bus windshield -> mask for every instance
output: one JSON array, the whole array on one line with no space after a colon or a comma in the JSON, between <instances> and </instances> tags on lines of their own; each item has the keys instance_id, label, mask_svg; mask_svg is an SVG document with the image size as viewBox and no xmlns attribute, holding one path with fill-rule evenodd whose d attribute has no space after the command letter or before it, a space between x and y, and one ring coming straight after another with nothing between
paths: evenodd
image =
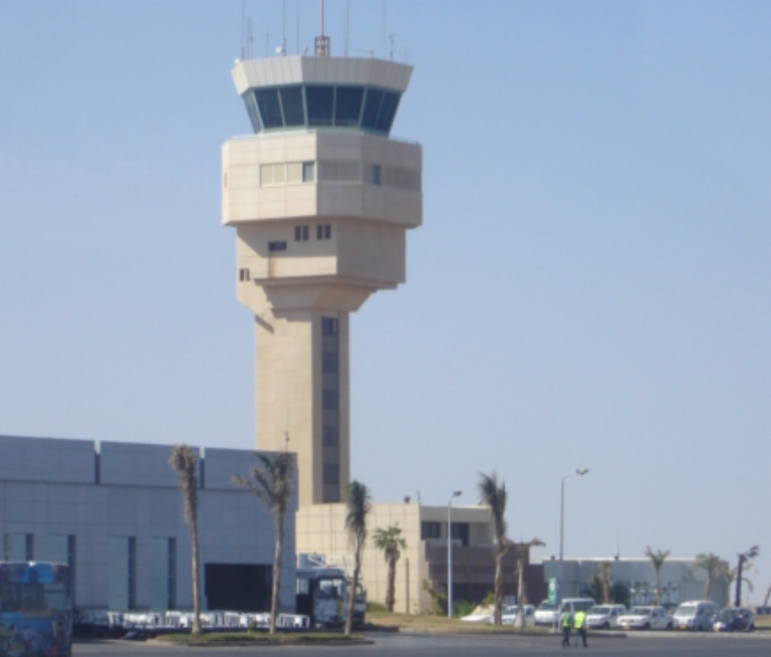
<instances>
[{"instance_id":1,"label":"bus windshield","mask_svg":"<svg viewBox=\"0 0 771 657\"><path fill-rule=\"evenodd\" d=\"M73 612L69 586L69 570L66 565L36 562L0 562L0 655L18 655L37 654L55 657L69 657L71 653ZM30 645L35 647L34 652L29 652Z\"/></svg>"}]
</instances>

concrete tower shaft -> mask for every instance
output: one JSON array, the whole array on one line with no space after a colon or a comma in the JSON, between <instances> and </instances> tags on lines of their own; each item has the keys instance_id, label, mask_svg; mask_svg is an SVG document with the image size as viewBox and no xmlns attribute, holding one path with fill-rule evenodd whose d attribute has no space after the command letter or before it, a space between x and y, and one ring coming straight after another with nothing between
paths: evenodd
<instances>
[{"instance_id":1,"label":"concrete tower shaft","mask_svg":"<svg viewBox=\"0 0 771 657\"><path fill-rule=\"evenodd\" d=\"M256 134L230 140L223 147L223 224L236 228L237 297L256 317L256 423L258 448L269 450L288 448L298 453L300 505L339 501L350 478L349 383L349 313L358 309L374 291L394 288L406 279L406 230L422 224L422 150L419 145L389 139L391 126L411 73L410 66L373 59L318 57L282 57L238 62L232 74Z\"/></svg>"}]
</instances>

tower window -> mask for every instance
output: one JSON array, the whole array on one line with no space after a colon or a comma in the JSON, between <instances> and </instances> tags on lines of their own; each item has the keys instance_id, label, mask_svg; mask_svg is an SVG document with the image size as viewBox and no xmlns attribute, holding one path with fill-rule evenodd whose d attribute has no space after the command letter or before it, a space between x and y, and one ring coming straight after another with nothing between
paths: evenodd
<instances>
[{"instance_id":1,"label":"tower window","mask_svg":"<svg viewBox=\"0 0 771 657\"><path fill-rule=\"evenodd\" d=\"M286 251L287 245L285 241L276 241L272 242L269 242L268 247L268 251L271 252Z\"/></svg>"},{"instance_id":2,"label":"tower window","mask_svg":"<svg viewBox=\"0 0 771 657\"><path fill-rule=\"evenodd\" d=\"M329 390L323 390L322 395L322 405L324 409L331 410L336 410L338 407L338 397L337 390L327 389Z\"/></svg>"},{"instance_id":3,"label":"tower window","mask_svg":"<svg viewBox=\"0 0 771 657\"><path fill-rule=\"evenodd\" d=\"M323 483L335 485L339 484L339 465L337 464L325 463L323 466Z\"/></svg>"},{"instance_id":4,"label":"tower window","mask_svg":"<svg viewBox=\"0 0 771 657\"><path fill-rule=\"evenodd\" d=\"M318 224L316 228L317 238L318 240L327 239L331 239L331 224Z\"/></svg>"},{"instance_id":5,"label":"tower window","mask_svg":"<svg viewBox=\"0 0 771 657\"><path fill-rule=\"evenodd\" d=\"M382 179L381 173L382 173L380 165L372 165L371 174L371 183L374 185L381 185L381 177Z\"/></svg>"},{"instance_id":6,"label":"tower window","mask_svg":"<svg viewBox=\"0 0 771 657\"><path fill-rule=\"evenodd\" d=\"M295 226L295 241L308 241L309 237L309 226Z\"/></svg>"},{"instance_id":7,"label":"tower window","mask_svg":"<svg viewBox=\"0 0 771 657\"><path fill-rule=\"evenodd\" d=\"M322 317L322 335L333 336L338 334L338 321L336 318Z\"/></svg>"},{"instance_id":8,"label":"tower window","mask_svg":"<svg viewBox=\"0 0 771 657\"><path fill-rule=\"evenodd\" d=\"M322 355L322 372L327 373L334 374L338 372L338 353L335 351L324 351Z\"/></svg>"},{"instance_id":9,"label":"tower window","mask_svg":"<svg viewBox=\"0 0 771 657\"><path fill-rule=\"evenodd\" d=\"M323 432L323 446L328 447L338 447L338 431L337 427L328 426L330 427L324 427Z\"/></svg>"},{"instance_id":10,"label":"tower window","mask_svg":"<svg viewBox=\"0 0 771 657\"><path fill-rule=\"evenodd\" d=\"M250 279L250 270L247 268L243 268L239 269L239 281L243 282L251 280Z\"/></svg>"},{"instance_id":11,"label":"tower window","mask_svg":"<svg viewBox=\"0 0 771 657\"><path fill-rule=\"evenodd\" d=\"M315 162L304 162L302 166L303 166L303 172L302 176L303 178L303 182L315 182Z\"/></svg>"}]
</instances>

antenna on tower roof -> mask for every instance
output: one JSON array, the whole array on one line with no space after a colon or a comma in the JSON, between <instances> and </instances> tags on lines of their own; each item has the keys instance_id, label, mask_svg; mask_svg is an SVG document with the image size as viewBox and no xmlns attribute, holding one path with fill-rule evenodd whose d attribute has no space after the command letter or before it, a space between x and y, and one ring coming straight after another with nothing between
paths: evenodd
<instances>
[{"instance_id":1,"label":"antenna on tower roof","mask_svg":"<svg viewBox=\"0 0 771 657\"><path fill-rule=\"evenodd\" d=\"M282 41L280 53L283 57L287 54L286 43L286 0L282 0Z\"/></svg>"},{"instance_id":2,"label":"antenna on tower roof","mask_svg":"<svg viewBox=\"0 0 771 657\"><path fill-rule=\"evenodd\" d=\"M330 38L324 35L324 0L320 0L321 28L321 35L315 39L315 52L316 56L330 56Z\"/></svg>"},{"instance_id":3,"label":"antenna on tower roof","mask_svg":"<svg viewBox=\"0 0 771 657\"><path fill-rule=\"evenodd\" d=\"M386 56L387 50L387 4L386 0L382 0L382 32L383 30L382 39L382 46L383 58L387 57Z\"/></svg>"},{"instance_id":4,"label":"antenna on tower roof","mask_svg":"<svg viewBox=\"0 0 771 657\"><path fill-rule=\"evenodd\" d=\"M242 5L241 28L241 60L245 60L245 4L246 0L242 0Z\"/></svg>"}]
</instances>

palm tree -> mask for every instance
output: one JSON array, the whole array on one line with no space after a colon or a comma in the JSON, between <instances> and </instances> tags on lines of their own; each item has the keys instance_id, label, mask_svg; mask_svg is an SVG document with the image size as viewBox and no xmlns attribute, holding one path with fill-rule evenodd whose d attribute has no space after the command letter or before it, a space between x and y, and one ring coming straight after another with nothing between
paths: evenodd
<instances>
[{"instance_id":1,"label":"palm tree","mask_svg":"<svg viewBox=\"0 0 771 657\"><path fill-rule=\"evenodd\" d=\"M735 607L741 607L741 591L742 583L745 578L742 576L744 565L759 555L759 546L756 545L752 547L747 551L738 555L736 584Z\"/></svg>"},{"instance_id":2,"label":"palm tree","mask_svg":"<svg viewBox=\"0 0 771 657\"><path fill-rule=\"evenodd\" d=\"M657 604L661 606L661 595L662 591L661 582L661 569L665 561L670 554L670 550L653 550L650 546L646 546L645 555L649 558L654 568L656 576L656 584Z\"/></svg>"},{"instance_id":3,"label":"palm tree","mask_svg":"<svg viewBox=\"0 0 771 657\"><path fill-rule=\"evenodd\" d=\"M259 465L252 468L248 477L234 476L231 481L236 485L250 492L264 502L272 514L274 529L274 557L273 562L270 633L275 635L280 587L283 549L285 516L292 494L293 454L283 451L275 454L272 458L259 453L255 454Z\"/></svg>"},{"instance_id":4,"label":"palm tree","mask_svg":"<svg viewBox=\"0 0 771 657\"><path fill-rule=\"evenodd\" d=\"M198 507L198 487L196 471L197 460L191 448L184 443L173 446L169 459L169 465L179 477L183 500L184 518L189 530L191 543L193 610L192 634L201 634L200 613L200 600L198 538L197 513Z\"/></svg>"},{"instance_id":5,"label":"palm tree","mask_svg":"<svg viewBox=\"0 0 771 657\"><path fill-rule=\"evenodd\" d=\"M480 479L478 485L478 489L480 493L480 503L488 507L492 516L495 544L494 556L495 562L494 595L494 613L493 620L495 625L500 626L502 622L503 583L503 558L507 550L505 513L507 497L507 493L504 481L498 484L496 472L494 470L491 476L479 472Z\"/></svg>"},{"instance_id":6,"label":"palm tree","mask_svg":"<svg viewBox=\"0 0 771 657\"><path fill-rule=\"evenodd\" d=\"M385 560L388 565L388 574L386 600L386 607L389 612L393 612L395 601L395 589L396 563L400 557L400 548L405 550L406 546L405 538L401 538L402 529L397 524L388 527L387 529L377 528L374 533L373 540L374 546L378 549L383 551Z\"/></svg>"},{"instance_id":7,"label":"palm tree","mask_svg":"<svg viewBox=\"0 0 771 657\"><path fill-rule=\"evenodd\" d=\"M726 583L726 597L725 604L726 608L731 606L730 598L731 596L730 591L732 583L737 579L738 573L738 567L730 568L726 565L720 569L719 573L724 579ZM742 576L743 582L746 583L750 591L753 592L754 588L751 580L745 576ZM740 604L735 606L739 608Z\"/></svg>"},{"instance_id":8,"label":"palm tree","mask_svg":"<svg viewBox=\"0 0 771 657\"><path fill-rule=\"evenodd\" d=\"M537 538L535 538L528 542L518 543L514 542L510 545L514 549L516 557L516 565L518 578L517 597L518 609L514 627L523 628L525 624L524 619L524 607L527 602L527 598L524 577L525 562L529 556L530 548L538 546L544 546L545 544Z\"/></svg>"},{"instance_id":9,"label":"palm tree","mask_svg":"<svg viewBox=\"0 0 771 657\"><path fill-rule=\"evenodd\" d=\"M712 585L715 577L719 575L722 566L720 557L710 552L709 554L701 553L697 555L694 564L693 569L702 569L706 571L707 577L705 582L704 595L704 599L710 599Z\"/></svg>"},{"instance_id":10,"label":"palm tree","mask_svg":"<svg viewBox=\"0 0 771 657\"><path fill-rule=\"evenodd\" d=\"M346 486L346 496L347 512L345 523L349 538L349 542L354 545L354 569L352 581L348 594L348 605L345 626L345 634L350 635L352 630L355 601L361 566L361 555L367 535L366 524L366 519L371 507L371 496L366 485L354 480Z\"/></svg>"},{"instance_id":11,"label":"palm tree","mask_svg":"<svg viewBox=\"0 0 771 657\"><path fill-rule=\"evenodd\" d=\"M769 607L769 602L770 598L771 600L771 586L770 584L767 590L764 600L763 607L765 611Z\"/></svg>"},{"instance_id":12,"label":"palm tree","mask_svg":"<svg viewBox=\"0 0 771 657\"><path fill-rule=\"evenodd\" d=\"M610 583L612 575L612 561L603 561L598 564L599 578L602 585L603 602L608 605L611 601L610 594Z\"/></svg>"}]
</instances>

